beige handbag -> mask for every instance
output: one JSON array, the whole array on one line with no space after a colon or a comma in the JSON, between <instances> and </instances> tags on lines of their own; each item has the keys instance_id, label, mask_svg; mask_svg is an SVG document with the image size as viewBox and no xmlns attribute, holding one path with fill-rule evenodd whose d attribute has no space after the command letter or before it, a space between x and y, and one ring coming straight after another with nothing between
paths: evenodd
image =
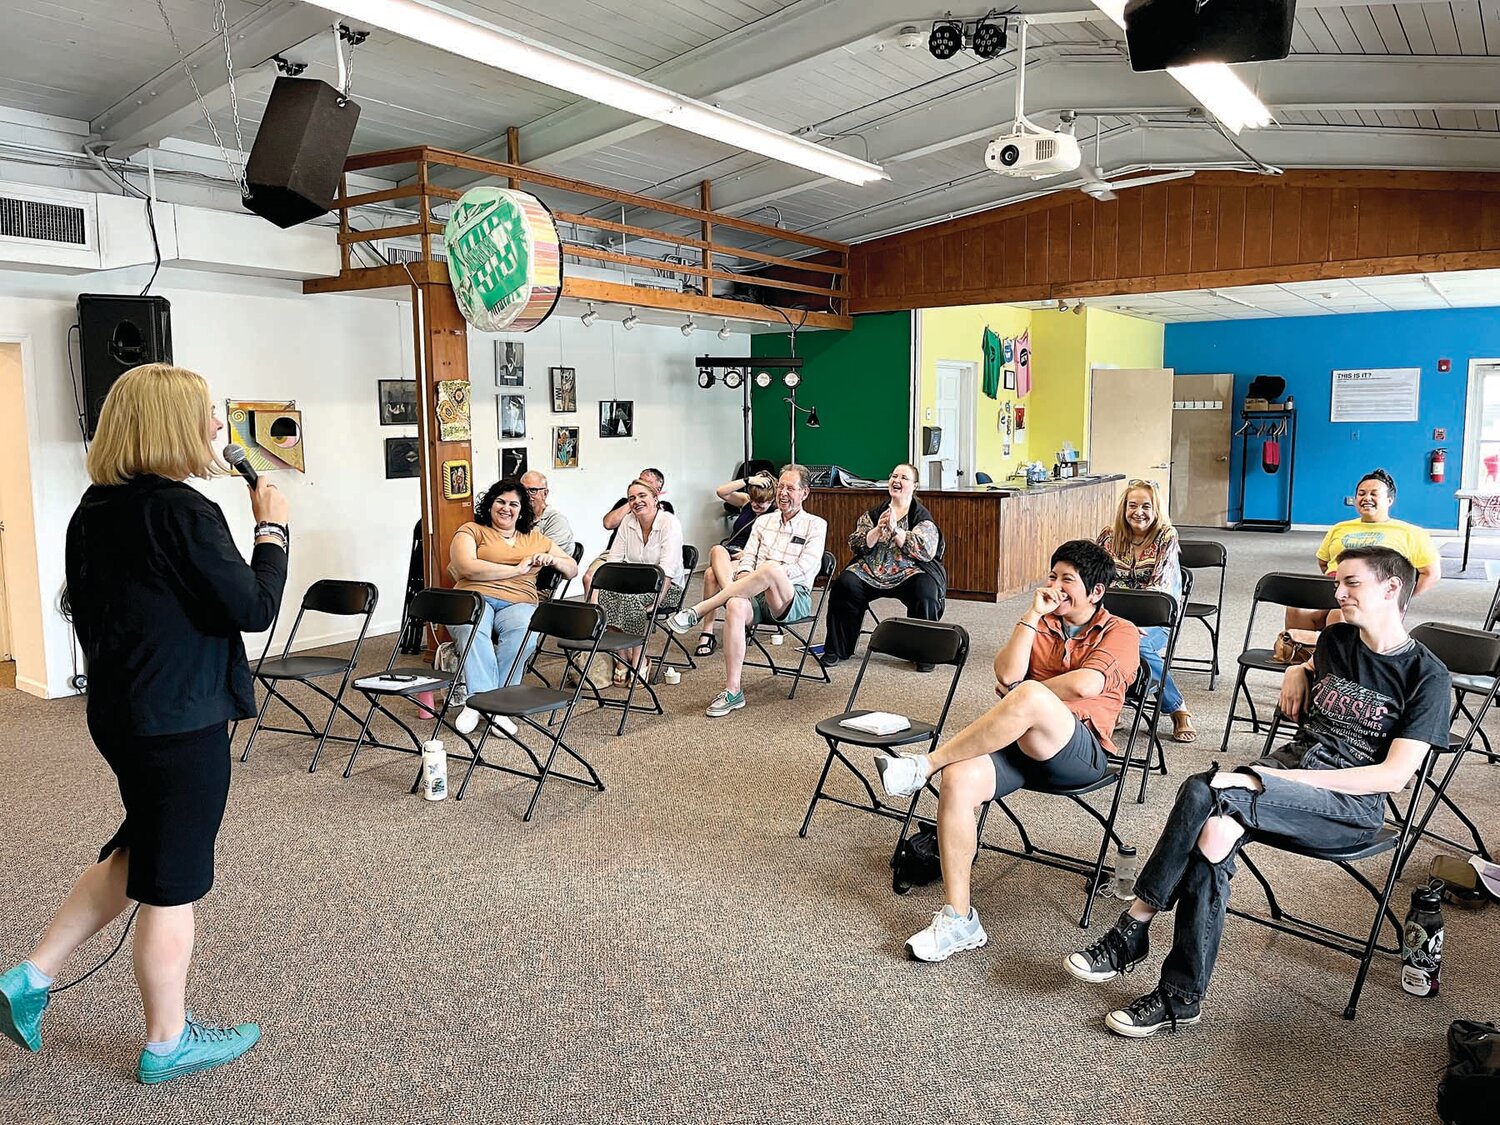
<instances>
[{"instance_id":1,"label":"beige handbag","mask_svg":"<svg viewBox=\"0 0 1500 1125\"><path fill-rule=\"evenodd\" d=\"M1286 664L1304 663L1312 658L1320 635L1318 631L1299 629L1288 629L1278 634L1273 645L1272 657L1275 661Z\"/></svg>"}]
</instances>

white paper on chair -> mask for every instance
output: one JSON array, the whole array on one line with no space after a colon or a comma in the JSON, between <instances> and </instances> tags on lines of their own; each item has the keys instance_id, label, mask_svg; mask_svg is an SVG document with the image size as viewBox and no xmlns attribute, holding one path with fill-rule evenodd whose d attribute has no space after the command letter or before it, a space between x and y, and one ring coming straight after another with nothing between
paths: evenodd
<instances>
[{"instance_id":1,"label":"white paper on chair","mask_svg":"<svg viewBox=\"0 0 1500 1125\"><path fill-rule=\"evenodd\" d=\"M445 681L437 677L404 676L398 679L382 675L374 675L357 680L353 683L356 688L364 690L394 692L403 692L413 689L425 690L442 685Z\"/></svg>"},{"instance_id":2,"label":"white paper on chair","mask_svg":"<svg viewBox=\"0 0 1500 1125\"><path fill-rule=\"evenodd\" d=\"M907 717L892 713L877 711L841 720L840 725L866 733L877 735L886 735L909 729L912 724Z\"/></svg>"}]
</instances>

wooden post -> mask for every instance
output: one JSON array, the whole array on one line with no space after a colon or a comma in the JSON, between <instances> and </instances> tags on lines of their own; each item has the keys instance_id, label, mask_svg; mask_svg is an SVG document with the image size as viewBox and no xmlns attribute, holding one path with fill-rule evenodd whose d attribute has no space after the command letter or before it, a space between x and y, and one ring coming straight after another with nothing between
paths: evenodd
<instances>
[{"instance_id":1,"label":"wooden post","mask_svg":"<svg viewBox=\"0 0 1500 1125\"><path fill-rule=\"evenodd\" d=\"M507 163L514 165L520 165L519 134L519 127L512 126L507 128L506 134L507 146ZM507 178L507 186L512 189L518 188L518 181L513 178Z\"/></svg>"},{"instance_id":2,"label":"wooden post","mask_svg":"<svg viewBox=\"0 0 1500 1125\"><path fill-rule=\"evenodd\" d=\"M449 545L459 526L473 519L473 497L451 500L443 499L441 463L458 459L468 462L471 490L474 477L470 440L442 441L436 411L437 383L450 380L468 381L467 327L449 284L430 283L419 285L422 313L423 353L418 392L422 399L418 417L430 420L420 431L419 450L423 499L425 583L429 586L450 586L454 583L447 571Z\"/></svg>"},{"instance_id":3,"label":"wooden post","mask_svg":"<svg viewBox=\"0 0 1500 1125\"><path fill-rule=\"evenodd\" d=\"M700 182L700 209L707 212L712 210L711 191L711 181L705 180ZM712 240L713 224L704 220L701 224L701 240L709 244ZM713 260L712 251L705 246L702 251L702 269L711 271ZM713 279L705 276L703 283L704 296L713 297Z\"/></svg>"},{"instance_id":4,"label":"wooden post","mask_svg":"<svg viewBox=\"0 0 1500 1125\"><path fill-rule=\"evenodd\" d=\"M428 191L429 179L428 162L424 159L417 165L417 174L419 190L419 223L421 227L419 242L422 261L426 261L432 258L431 235L428 230L431 222L431 205Z\"/></svg>"},{"instance_id":5,"label":"wooden post","mask_svg":"<svg viewBox=\"0 0 1500 1125\"><path fill-rule=\"evenodd\" d=\"M350 233L349 215L343 201L348 197L347 175L340 174L335 204L338 213L340 234L346 236ZM349 274L351 266L351 249L349 244L341 237L340 248L341 274Z\"/></svg>"}]
</instances>

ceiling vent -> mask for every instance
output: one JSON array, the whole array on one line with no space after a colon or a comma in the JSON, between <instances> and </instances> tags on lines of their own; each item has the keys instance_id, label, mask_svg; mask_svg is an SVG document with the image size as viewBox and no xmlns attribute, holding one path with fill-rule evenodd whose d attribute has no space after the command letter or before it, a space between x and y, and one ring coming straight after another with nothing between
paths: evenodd
<instances>
[{"instance_id":1,"label":"ceiling vent","mask_svg":"<svg viewBox=\"0 0 1500 1125\"><path fill-rule=\"evenodd\" d=\"M64 245L82 248L89 245L86 213L83 207L0 195L0 237Z\"/></svg>"}]
</instances>

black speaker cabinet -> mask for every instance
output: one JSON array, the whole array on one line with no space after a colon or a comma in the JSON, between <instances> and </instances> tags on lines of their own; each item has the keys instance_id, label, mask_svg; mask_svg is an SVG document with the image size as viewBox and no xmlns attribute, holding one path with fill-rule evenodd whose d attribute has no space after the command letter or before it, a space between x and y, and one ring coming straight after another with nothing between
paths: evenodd
<instances>
[{"instance_id":1,"label":"black speaker cabinet","mask_svg":"<svg viewBox=\"0 0 1500 1125\"><path fill-rule=\"evenodd\" d=\"M360 107L320 80L280 77L276 79L252 148L246 172L250 191L246 207L284 229L326 214L333 205L338 184L360 114Z\"/></svg>"},{"instance_id":2,"label":"black speaker cabinet","mask_svg":"<svg viewBox=\"0 0 1500 1125\"><path fill-rule=\"evenodd\" d=\"M1289 54L1295 15L1295 0L1129 0L1124 11L1129 57L1133 71L1154 71L1201 62L1235 63L1283 59Z\"/></svg>"},{"instance_id":3,"label":"black speaker cabinet","mask_svg":"<svg viewBox=\"0 0 1500 1125\"><path fill-rule=\"evenodd\" d=\"M172 363L172 350L169 301L159 296L143 297L81 294L78 299L81 363L87 439L94 438L103 404L108 392L121 375L133 367L150 363Z\"/></svg>"}]
</instances>

